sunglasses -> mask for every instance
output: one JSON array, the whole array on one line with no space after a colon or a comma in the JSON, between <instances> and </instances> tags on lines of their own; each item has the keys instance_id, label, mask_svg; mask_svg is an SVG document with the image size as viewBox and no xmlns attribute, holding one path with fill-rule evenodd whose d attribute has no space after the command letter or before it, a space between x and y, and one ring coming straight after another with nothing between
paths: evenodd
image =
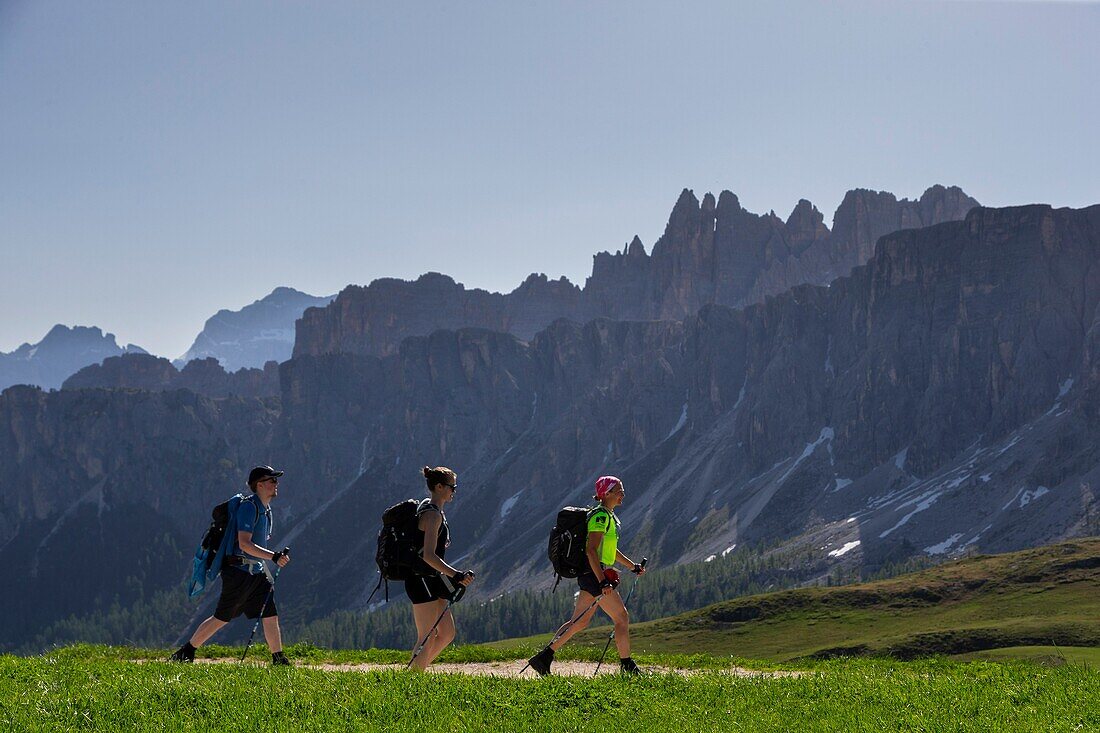
<instances>
[{"instance_id":1,"label":"sunglasses","mask_svg":"<svg viewBox=\"0 0 1100 733\"><path fill-rule=\"evenodd\" d=\"M269 478L261 479L258 483L270 482L278 486L279 482L277 477L267 477Z\"/></svg>"},{"instance_id":2,"label":"sunglasses","mask_svg":"<svg viewBox=\"0 0 1100 733\"><path fill-rule=\"evenodd\" d=\"M457 484L442 484L445 486L451 489L453 493L454 492L457 492Z\"/></svg>"}]
</instances>

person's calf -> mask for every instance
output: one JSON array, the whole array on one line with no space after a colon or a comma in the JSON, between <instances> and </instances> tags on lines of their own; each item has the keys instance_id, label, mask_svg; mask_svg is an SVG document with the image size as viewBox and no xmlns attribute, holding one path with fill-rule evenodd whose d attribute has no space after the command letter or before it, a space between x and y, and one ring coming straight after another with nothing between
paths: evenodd
<instances>
[{"instance_id":1,"label":"person's calf","mask_svg":"<svg viewBox=\"0 0 1100 733\"><path fill-rule=\"evenodd\" d=\"M264 636L270 650L273 652L277 650L282 650L281 630L279 624L278 616L264 617L262 621Z\"/></svg>"},{"instance_id":2,"label":"person's calf","mask_svg":"<svg viewBox=\"0 0 1100 733\"><path fill-rule=\"evenodd\" d=\"M197 648L203 645L216 633L228 624L228 621L212 616L204 620L194 632L189 642L192 645Z\"/></svg>"},{"instance_id":3,"label":"person's calf","mask_svg":"<svg viewBox=\"0 0 1100 733\"><path fill-rule=\"evenodd\" d=\"M616 648L619 654L620 658L629 658L631 653L631 645L630 636L628 631L621 634L616 629L615 643L616 641Z\"/></svg>"},{"instance_id":4,"label":"person's calf","mask_svg":"<svg viewBox=\"0 0 1100 733\"><path fill-rule=\"evenodd\" d=\"M441 654L446 647L453 641L453 635L449 638L443 634L434 639L429 652L429 658L432 661Z\"/></svg>"}]
</instances>

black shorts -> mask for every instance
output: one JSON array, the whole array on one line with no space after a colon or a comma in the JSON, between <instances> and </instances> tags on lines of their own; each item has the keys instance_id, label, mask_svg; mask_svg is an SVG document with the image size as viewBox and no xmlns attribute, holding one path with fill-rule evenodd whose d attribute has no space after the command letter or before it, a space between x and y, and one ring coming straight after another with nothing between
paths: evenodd
<instances>
[{"instance_id":1,"label":"black shorts","mask_svg":"<svg viewBox=\"0 0 1100 733\"><path fill-rule=\"evenodd\" d=\"M227 622L242 614L251 620L260 617L266 618L278 616L273 592L268 599L268 593L273 588L265 574L252 575L245 571L232 567L225 567L222 571L222 589L214 615L216 619Z\"/></svg>"},{"instance_id":2,"label":"black shorts","mask_svg":"<svg viewBox=\"0 0 1100 733\"><path fill-rule=\"evenodd\" d=\"M588 593L594 596L600 596L602 592L601 585L601 579L598 579L590 570L581 574L577 578L578 585L580 590Z\"/></svg>"},{"instance_id":3,"label":"black shorts","mask_svg":"<svg viewBox=\"0 0 1100 733\"><path fill-rule=\"evenodd\" d=\"M442 599L449 599L452 593L446 582L442 576L435 575L417 577L404 581L406 594L413 604L418 604L430 602Z\"/></svg>"}]
</instances>

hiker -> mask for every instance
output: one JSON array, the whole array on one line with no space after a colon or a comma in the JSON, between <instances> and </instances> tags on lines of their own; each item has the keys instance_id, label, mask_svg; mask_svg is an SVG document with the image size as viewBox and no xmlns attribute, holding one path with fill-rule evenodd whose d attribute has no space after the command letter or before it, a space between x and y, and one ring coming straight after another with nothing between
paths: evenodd
<instances>
[{"instance_id":1,"label":"hiker","mask_svg":"<svg viewBox=\"0 0 1100 733\"><path fill-rule=\"evenodd\" d=\"M227 540L228 549L221 574L222 582L221 593L214 614L201 623L188 642L171 655L170 661L193 662L196 650L233 619L242 614L251 619L262 617L263 630L272 658L272 665L291 665L283 650L272 580L263 561L268 559L281 568L290 562L289 547L275 552L261 545L269 542L273 526L270 503L278 494L279 479L284 473L266 465L251 468L247 482L252 494L240 501L235 514L236 537Z\"/></svg>"},{"instance_id":2,"label":"hiker","mask_svg":"<svg viewBox=\"0 0 1100 733\"><path fill-rule=\"evenodd\" d=\"M459 571L443 560L450 541L449 529L443 509L445 504L454 499L457 489L457 474L446 466L432 468L425 466L422 470L430 496L421 502L417 510L417 538L421 538L421 557L426 567L424 573L405 580L405 590L413 605L413 613L417 631L417 642L431 634L418 655L414 647L413 666L422 670L427 668L432 662L455 637L455 622L446 603L453 593L447 586L443 576L447 576L456 588L469 585L474 580L474 573L469 570Z\"/></svg>"},{"instance_id":3,"label":"hiker","mask_svg":"<svg viewBox=\"0 0 1100 733\"><path fill-rule=\"evenodd\" d=\"M574 635L588 626L596 610L595 599L600 598L599 607L613 620L615 642L620 658L620 668L623 673L637 674L641 671L630 655L629 618L628 612L616 588L619 581L618 572L612 567L617 561L639 576L647 571L643 565L636 563L618 549L620 521L613 511L625 500L625 489L621 480L613 476L601 476L595 483L595 499L600 503L588 515L587 527L586 556L589 566L576 577L580 590L571 620L560 626L551 644L527 661L539 675L549 675L555 652Z\"/></svg>"}]
</instances>

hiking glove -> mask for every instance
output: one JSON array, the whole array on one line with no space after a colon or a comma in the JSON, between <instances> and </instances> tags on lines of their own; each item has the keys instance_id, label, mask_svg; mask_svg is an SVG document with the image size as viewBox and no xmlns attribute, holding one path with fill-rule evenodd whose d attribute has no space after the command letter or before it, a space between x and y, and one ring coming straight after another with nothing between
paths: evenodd
<instances>
[{"instance_id":1,"label":"hiking glove","mask_svg":"<svg viewBox=\"0 0 1100 733\"><path fill-rule=\"evenodd\" d=\"M464 581L468 578L472 581L474 577L474 572L467 570L465 571L460 571L451 576L451 580L456 587L460 585L465 585Z\"/></svg>"},{"instance_id":2,"label":"hiking glove","mask_svg":"<svg viewBox=\"0 0 1100 733\"><path fill-rule=\"evenodd\" d=\"M619 585L620 577L617 571L611 568L608 568L604 570L605 583L610 583L610 588L615 588Z\"/></svg>"}]
</instances>

